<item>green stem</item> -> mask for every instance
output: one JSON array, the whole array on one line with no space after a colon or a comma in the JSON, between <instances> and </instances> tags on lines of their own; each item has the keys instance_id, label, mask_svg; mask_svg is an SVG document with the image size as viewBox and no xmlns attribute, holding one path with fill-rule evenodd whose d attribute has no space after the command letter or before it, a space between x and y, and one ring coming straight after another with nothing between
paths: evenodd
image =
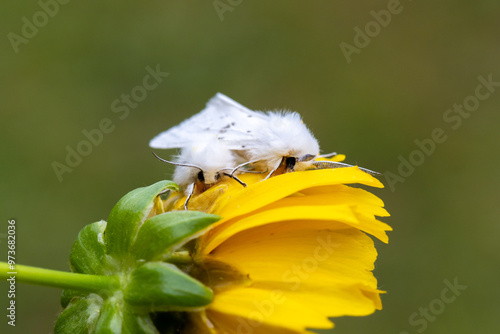
<instances>
[{"instance_id":1,"label":"green stem","mask_svg":"<svg viewBox=\"0 0 500 334\"><path fill-rule=\"evenodd\" d=\"M16 265L13 271L8 264L4 262L0 262L0 279L8 279L14 276L17 282L68 289L80 290L98 292L104 290L115 290L119 288L120 284L118 277L114 276L107 276L91 275L58 271L22 265Z\"/></svg>"},{"instance_id":2,"label":"green stem","mask_svg":"<svg viewBox=\"0 0 500 334\"><path fill-rule=\"evenodd\" d=\"M191 264L193 261L188 251L178 251L180 252L175 252L169 256L166 260L166 262L167 262L175 264Z\"/></svg>"}]
</instances>

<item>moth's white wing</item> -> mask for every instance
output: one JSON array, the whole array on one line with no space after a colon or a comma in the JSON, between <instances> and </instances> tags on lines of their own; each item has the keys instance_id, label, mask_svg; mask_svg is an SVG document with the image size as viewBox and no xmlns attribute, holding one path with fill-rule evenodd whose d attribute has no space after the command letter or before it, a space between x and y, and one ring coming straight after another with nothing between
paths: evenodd
<instances>
[{"instance_id":1,"label":"moth's white wing","mask_svg":"<svg viewBox=\"0 0 500 334\"><path fill-rule=\"evenodd\" d=\"M255 112L247 108L235 101L225 95L221 93L217 93L207 104L207 108L212 107L228 114L235 115L242 114L247 115L254 116Z\"/></svg>"},{"instance_id":2,"label":"moth's white wing","mask_svg":"<svg viewBox=\"0 0 500 334\"><path fill-rule=\"evenodd\" d=\"M163 149L184 147L204 140L211 135L224 137L224 134L228 134L228 138L236 136L244 136L249 138L249 131L254 127L253 123L261 123L265 119L265 115L260 113L254 112L231 99L221 93L217 93L207 104L204 110L170 129L161 133L150 141L150 147Z\"/></svg>"},{"instance_id":3,"label":"moth's white wing","mask_svg":"<svg viewBox=\"0 0 500 334\"><path fill-rule=\"evenodd\" d=\"M181 122L181 124L161 133L152 139L148 145L152 148L164 149L175 148L180 148L185 147L195 142L196 142L196 137L184 131Z\"/></svg>"},{"instance_id":4,"label":"moth's white wing","mask_svg":"<svg viewBox=\"0 0 500 334\"><path fill-rule=\"evenodd\" d=\"M253 111L245 107L219 92L208 104L223 112L228 115L228 122L217 132L217 136L229 149L236 150L244 150L250 147L257 147L266 144L256 134L260 128L267 126L269 121L268 117L265 113Z\"/></svg>"}]
</instances>

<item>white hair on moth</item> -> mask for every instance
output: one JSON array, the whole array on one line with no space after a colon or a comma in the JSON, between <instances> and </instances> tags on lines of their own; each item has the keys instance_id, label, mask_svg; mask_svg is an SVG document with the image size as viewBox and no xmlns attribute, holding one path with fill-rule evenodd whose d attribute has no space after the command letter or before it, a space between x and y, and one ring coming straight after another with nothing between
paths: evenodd
<instances>
[{"instance_id":1,"label":"white hair on moth","mask_svg":"<svg viewBox=\"0 0 500 334\"><path fill-rule=\"evenodd\" d=\"M207 138L199 143L189 145L182 148L180 154L174 159L174 163L194 165L200 168L181 166L176 166L173 177L173 181L178 184L181 188L185 188L189 185L194 183L201 182L205 184L207 188L216 183L226 172L228 175L237 164L236 158L233 152L226 147L224 143L220 141L214 136L207 136Z\"/></svg>"},{"instance_id":2,"label":"white hair on moth","mask_svg":"<svg viewBox=\"0 0 500 334\"><path fill-rule=\"evenodd\" d=\"M309 168L326 169L351 166L340 162L315 160L323 157L332 156L336 154L321 155L318 142L303 122L298 113L288 111L266 112L253 111L218 92L214 97L210 99L203 110L177 125L161 133L150 141L150 147L163 149L182 148L174 163L157 157L164 162L176 165L173 179L188 195L185 205L186 208L191 194L202 192L214 184L222 177L231 177L244 186L243 182L234 175L241 171L267 173L267 177L297 170L305 170ZM362 167L367 173L375 173Z\"/></svg>"},{"instance_id":3,"label":"white hair on moth","mask_svg":"<svg viewBox=\"0 0 500 334\"><path fill-rule=\"evenodd\" d=\"M304 170L310 166L309 160L319 155L320 151L318 142L303 122L300 115L295 112L281 111L279 112L269 112L266 114L267 118L267 122L262 126L255 129L253 135L261 140L261 144L256 146L249 145L244 151L244 155L251 161L260 159L269 172L277 168L284 158L295 158L292 168L295 170Z\"/></svg>"}]
</instances>

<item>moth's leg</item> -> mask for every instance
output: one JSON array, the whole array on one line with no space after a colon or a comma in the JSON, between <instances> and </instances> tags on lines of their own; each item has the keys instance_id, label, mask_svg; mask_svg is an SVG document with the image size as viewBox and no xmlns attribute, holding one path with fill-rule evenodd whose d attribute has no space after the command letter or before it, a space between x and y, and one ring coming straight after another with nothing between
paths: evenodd
<instances>
[{"instance_id":1,"label":"moth's leg","mask_svg":"<svg viewBox=\"0 0 500 334\"><path fill-rule=\"evenodd\" d=\"M242 181L237 177L231 174L227 173L223 173L224 175L229 177L235 180L239 183L244 187L248 186L247 185L246 183Z\"/></svg>"},{"instance_id":2,"label":"moth's leg","mask_svg":"<svg viewBox=\"0 0 500 334\"><path fill-rule=\"evenodd\" d=\"M284 156L278 163L264 179L265 180L266 180L272 176L284 163L286 158Z\"/></svg>"},{"instance_id":3,"label":"moth's leg","mask_svg":"<svg viewBox=\"0 0 500 334\"><path fill-rule=\"evenodd\" d=\"M188 203L190 199L194 193L195 187L195 183L191 183L186 190L188 190L189 195L188 195L184 204L185 211L186 210L188 210Z\"/></svg>"}]
</instances>

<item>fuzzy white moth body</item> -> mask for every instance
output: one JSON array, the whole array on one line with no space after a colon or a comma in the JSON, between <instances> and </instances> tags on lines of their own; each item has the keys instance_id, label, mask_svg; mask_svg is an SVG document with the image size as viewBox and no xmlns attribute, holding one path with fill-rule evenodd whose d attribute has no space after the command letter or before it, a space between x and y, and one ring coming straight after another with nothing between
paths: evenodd
<instances>
[{"instance_id":1,"label":"fuzzy white moth body","mask_svg":"<svg viewBox=\"0 0 500 334\"><path fill-rule=\"evenodd\" d=\"M218 138L230 149L234 151L246 161L252 164L255 171L268 172L267 177L292 171L299 171L311 168L322 169L329 169L347 167L352 167L351 165L339 162L329 161L316 161L317 158L337 155L335 153L320 155L319 143L303 122L299 114L295 112L285 111L265 112L253 111L245 107L221 93L217 93L208 103L206 110L217 111L224 116L224 122L214 127L217 131ZM379 174L364 168L358 167L369 174Z\"/></svg>"},{"instance_id":2,"label":"fuzzy white moth body","mask_svg":"<svg viewBox=\"0 0 500 334\"><path fill-rule=\"evenodd\" d=\"M198 143L189 145L182 148L179 155L176 156L174 162L179 164L174 171L173 181L178 184L181 188L185 188L192 183L203 182L207 188L218 182L224 175L230 173L237 164L237 158L234 153L230 150L214 136L212 138L208 138ZM199 169L185 165L193 165L201 167Z\"/></svg>"},{"instance_id":3,"label":"fuzzy white moth body","mask_svg":"<svg viewBox=\"0 0 500 334\"><path fill-rule=\"evenodd\" d=\"M312 166L312 159L318 156L320 151L318 142L303 122L299 114L295 112L284 111L268 112L251 111L223 94L219 93L209 101L208 106L222 110L232 110L231 114L235 115L231 124L218 132L218 138L247 161L253 162L254 169L265 172L270 172L269 176L274 173L282 173L295 170L304 170Z\"/></svg>"},{"instance_id":4,"label":"fuzzy white moth body","mask_svg":"<svg viewBox=\"0 0 500 334\"><path fill-rule=\"evenodd\" d=\"M312 167L320 169L346 167L351 165L338 162L326 161L315 161L321 155L318 142L303 122L298 113L289 111L263 112L251 110L218 92L207 104L202 111L168 130L161 133L150 141L150 147L164 149L181 148L181 152L174 162L164 161L176 165L174 180L191 195L197 190L203 191L214 184L223 176L232 177L243 185L246 185L234 175L243 167L248 171L268 173L267 178L271 176L297 170L305 170ZM376 173L366 169L360 168L371 174Z\"/></svg>"},{"instance_id":5,"label":"fuzzy white moth body","mask_svg":"<svg viewBox=\"0 0 500 334\"><path fill-rule=\"evenodd\" d=\"M170 129L161 133L150 141L150 147L163 149L180 148L180 154L175 157L174 161L167 161L157 156L160 160L176 166L172 180L177 183L185 192L188 197L185 204L186 209L190 197L195 193L201 193L225 177L231 177L244 186L246 185L236 177L234 168L244 160L219 139L217 134L222 131L227 122L231 123L232 116L208 105L204 110Z\"/></svg>"}]
</instances>

